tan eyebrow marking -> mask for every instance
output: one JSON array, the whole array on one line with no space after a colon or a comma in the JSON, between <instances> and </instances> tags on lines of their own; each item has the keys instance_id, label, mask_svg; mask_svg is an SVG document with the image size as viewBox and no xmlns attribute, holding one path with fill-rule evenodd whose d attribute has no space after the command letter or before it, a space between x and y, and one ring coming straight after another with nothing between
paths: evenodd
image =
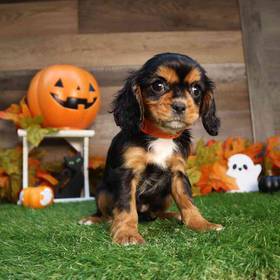
<instances>
[{"instance_id":1,"label":"tan eyebrow marking","mask_svg":"<svg viewBox=\"0 0 280 280\"><path fill-rule=\"evenodd\" d=\"M172 84L173 83L179 82L179 78L175 70L169 67L165 66L160 66L157 71L156 74L161 77L165 79L167 82Z\"/></svg>"},{"instance_id":2,"label":"tan eyebrow marking","mask_svg":"<svg viewBox=\"0 0 280 280\"><path fill-rule=\"evenodd\" d=\"M193 82L200 81L201 77L201 73L200 73L199 69L195 68L193 68L186 76L184 80L186 82L189 84L192 84Z\"/></svg>"}]
</instances>

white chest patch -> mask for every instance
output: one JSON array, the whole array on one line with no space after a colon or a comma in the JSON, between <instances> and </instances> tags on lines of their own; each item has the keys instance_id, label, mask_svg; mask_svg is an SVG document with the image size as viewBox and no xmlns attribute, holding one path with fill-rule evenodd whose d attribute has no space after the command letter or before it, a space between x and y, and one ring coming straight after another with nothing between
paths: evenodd
<instances>
[{"instance_id":1,"label":"white chest patch","mask_svg":"<svg viewBox=\"0 0 280 280\"><path fill-rule=\"evenodd\" d=\"M168 167L167 166L166 163L169 158L171 157L174 152L178 151L178 147L172 139L164 139L160 138L151 142L148 148L149 152L149 161L154 163L164 168Z\"/></svg>"}]
</instances>

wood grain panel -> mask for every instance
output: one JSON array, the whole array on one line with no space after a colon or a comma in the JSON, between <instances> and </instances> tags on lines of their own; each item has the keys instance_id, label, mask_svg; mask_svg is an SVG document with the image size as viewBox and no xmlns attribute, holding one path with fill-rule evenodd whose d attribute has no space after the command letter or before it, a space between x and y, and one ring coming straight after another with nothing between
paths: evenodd
<instances>
[{"instance_id":1,"label":"wood grain panel","mask_svg":"<svg viewBox=\"0 0 280 280\"><path fill-rule=\"evenodd\" d=\"M157 53L169 51L183 53L187 54L196 59L201 63L243 63L243 52L241 44L241 35L240 31L235 31L227 32L221 31L213 32L215 31L204 32L170 32L148 33L123 33L107 34L85 35L38 36L35 38L28 38L22 39L12 38L0 41L0 71L31 69L38 69L51 64L68 63L88 67L93 67L142 65L146 60Z\"/></svg>"},{"instance_id":2,"label":"wood grain panel","mask_svg":"<svg viewBox=\"0 0 280 280\"><path fill-rule=\"evenodd\" d=\"M12 90L7 90L1 91L0 89L0 110L4 110L5 109L13 103L19 103L22 98L26 93L26 91L16 90L18 91Z\"/></svg>"},{"instance_id":3,"label":"wood grain panel","mask_svg":"<svg viewBox=\"0 0 280 280\"><path fill-rule=\"evenodd\" d=\"M78 19L77 0L64 0L62 1L53 1L49 2L43 1L39 1L27 3L1 4L0 7L0 38L7 37L22 37L29 36L46 35L50 34L54 35L78 33Z\"/></svg>"},{"instance_id":4,"label":"wood grain panel","mask_svg":"<svg viewBox=\"0 0 280 280\"><path fill-rule=\"evenodd\" d=\"M280 120L279 99L280 85L275 81L279 80L279 72L275 70L280 66L280 45L274 42L279 41L280 33L280 20L279 16L280 8L280 2L273 0L240 0L241 18L247 69L253 128L254 139L263 141L268 137L276 133L280 133Z\"/></svg>"},{"instance_id":5,"label":"wood grain panel","mask_svg":"<svg viewBox=\"0 0 280 280\"><path fill-rule=\"evenodd\" d=\"M213 0L209 1L201 0L168 0L164 1L158 0L142 0L138 1L124 0L97 0L93 1L89 0L79 0L79 24L81 33L95 33L118 32L170 31L203 30L240 30L240 25L239 12L237 0Z\"/></svg>"},{"instance_id":6,"label":"wood grain panel","mask_svg":"<svg viewBox=\"0 0 280 280\"><path fill-rule=\"evenodd\" d=\"M252 140L252 129L250 113L248 110L240 110L236 111L219 111L218 115L221 120L221 126L218 137L209 136L205 130L204 130L202 125L198 122L193 129L193 135L195 139L201 138L206 139L219 139L223 140L230 136L238 137L238 136L247 138Z\"/></svg>"},{"instance_id":7,"label":"wood grain panel","mask_svg":"<svg viewBox=\"0 0 280 280\"><path fill-rule=\"evenodd\" d=\"M140 65L133 65L129 66L125 66L93 67L84 67L95 76L99 84L100 85L105 87L108 86L121 86L126 78L127 78L130 72L137 70L142 66ZM0 71L0 91L11 90L27 90L29 83L33 77L39 69L30 69L28 70L22 70ZM209 77L215 81L232 81L245 79L245 68L244 64L240 64L236 63L232 64L225 64L204 64L202 65L206 70L209 74Z\"/></svg>"},{"instance_id":8,"label":"wood grain panel","mask_svg":"<svg viewBox=\"0 0 280 280\"><path fill-rule=\"evenodd\" d=\"M0 130L1 134L0 141L0 148L9 148L13 147L18 143L18 139L17 135L16 128L10 121L2 120L0 120Z\"/></svg>"},{"instance_id":9,"label":"wood grain panel","mask_svg":"<svg viewBox=\"0 0 280 280\"><path fill-rule=\"evenodd\" d=\"M94 68L90 67L84 67L89 71L95 76L99 84L100 85L104 86L121 85L131 71L137 70L141 66L116 66L112 67L98 67ZM39 69L30 69L26 70L20 70L4 71L0 71L0 91L11 90L27 90L29 83L33 77Z\"/></svg>"}]
</instances>

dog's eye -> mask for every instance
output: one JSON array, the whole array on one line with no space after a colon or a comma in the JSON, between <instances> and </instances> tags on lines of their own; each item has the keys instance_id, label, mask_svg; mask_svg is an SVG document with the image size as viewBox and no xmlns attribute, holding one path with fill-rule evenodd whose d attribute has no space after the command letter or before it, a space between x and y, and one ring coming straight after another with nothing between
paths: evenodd
<instances>
[{"instance_id":1,"label":"dog's eye","mask_svg":"<svg viewBox=\"0 0 280 280\"><path fill-rule=\"evenodd\" d=\"M248 168L246 164L244 164L243 167L246 171Z\"/></svg>"},{"instance_id":2,"label":"dog's eye","mask_svg":"<svg viewBox=\"0 0 280 280\"><path fill-rule=\"evenodd\" d=\"M190 89L191 93L194 97L198 97L201 93L201 89L199 85L193 84Z\"/></svg>"},{"instance_id":3,"label":"dog's eye","mask_svg":"<svg viewBox=\"0 0 280 280\"><path fill-rule=\"evenodd\" d=\"M233 169L236 169L237 167L237 165L235 163L233 166Z\"/></svg>"},{"instance_id":4,"label":"dog's eye","mask_svg":"<svg viewBox=\"0 0 280 280\"><path fill-rule=\"evenodd\" d=\"M167 87L166 83L164 81L158 80L159 81L155 81L154 84L153 82L151 86L153 91L157 92L158 93L164 93L166 91Z\"/></svg>"}]
</instances>

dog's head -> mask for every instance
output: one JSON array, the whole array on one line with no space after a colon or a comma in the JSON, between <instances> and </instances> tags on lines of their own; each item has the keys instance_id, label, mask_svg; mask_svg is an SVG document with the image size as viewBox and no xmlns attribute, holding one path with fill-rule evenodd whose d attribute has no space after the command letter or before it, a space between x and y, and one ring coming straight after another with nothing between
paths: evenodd
<instances>
[{"instance_id":1,"label":"dog's head","mask_svg":"<svg viewBox=\"0 0 280 280\"><path fill-rule=\"evenodd\" d=\"M198 63L189 57L184 55L172 53L164 53L155 56L146 62L141 69L131 74L126 81L125 85L118 93L113 103L113 111L115 120L117 125L126 130L138 130L145 119L151 122L159 129L170 134L176 134L183 131L191 126L201 116L203 126L210 135L217 135L220 123L220 121L216 116L216 107L213 93L214 85L212 81L207 77L206 72Z\"/></svg>"}]
</instances>

